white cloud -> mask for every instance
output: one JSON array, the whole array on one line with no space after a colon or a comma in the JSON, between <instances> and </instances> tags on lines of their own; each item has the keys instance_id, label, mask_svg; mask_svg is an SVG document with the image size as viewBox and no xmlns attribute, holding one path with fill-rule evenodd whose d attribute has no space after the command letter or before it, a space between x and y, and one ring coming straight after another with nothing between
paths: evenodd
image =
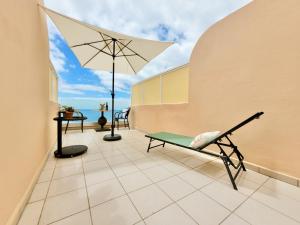
<instances>
[{"instance_id":1,"label":"white cloud","mask_svg":"<svg viewBox=\"0 0 300 225\"><path fill-rule=\"evenodd\" d=\"M93 91L101 93L107 93L107 89L101 86L85 84L70 84L66 82L62 79L60 77L59 82L59 91L62 93L66 93L78 95L83 95L84 93L84 91Z\"/></svg>"},{"instance_id":2,"label":"white cloud","mask_svg":"<svg viewBox=\"0 0 300 225\"><path fill-rule=\"evenodd\" d=\"M57 47L53 40L50 40L50 58L53 65L57 73L64 72L68 71L67 70L66 65L66 57L64 53Z\"/></svg>"},{"instance_id":3,"label":"white cloud","mask_svg":"<svg viewBox=\"0 0 300 225\"><path fill-rule=\"evenodd\" d=\"M192 50L199 37L213 24L227 15L250 2L250 0L190 0L186 1L180 0L145 0L139 1L129 0L125 1L121 0L84 0L86 1L78 0L45 0L45 5L50 8L69 16L104 28L131 35L149 39L157 39L164 33L159 29L163 27L169 30L165 35L166 39L171 40L175 39L176 43L162 54L145 66L143 70L137 76L121 75L116 75L116 90L126 92L129 86L140 80L164 71L170 68L184 64L188 62ZM53 63L56 69L60 70L64 70L63 57L53 46L51 52L54 60ZM95 72L101 82L106 88L111 89L111 74L103 72ZM50 27L50 36L57 33L56 29ZM57 55L59 59L54 59Z\"/></svg>"},{"instance_id":4,"label":"white cloud","mask_svg":"<svg viewBox=\"0 0 300 225\"><path fill-rule=\"evenodd\" d=\"M138 77L135 75L131 75L121 74L117 73L116 75L115 73L115 91L124 92L124 93L128 93L128 87L138 80ZM104 72L96 71L93 73L98 77L101 82L101 83L106 89L111 90L112 88L112 74L108 72Z\"/></svg>"}]
</instances>

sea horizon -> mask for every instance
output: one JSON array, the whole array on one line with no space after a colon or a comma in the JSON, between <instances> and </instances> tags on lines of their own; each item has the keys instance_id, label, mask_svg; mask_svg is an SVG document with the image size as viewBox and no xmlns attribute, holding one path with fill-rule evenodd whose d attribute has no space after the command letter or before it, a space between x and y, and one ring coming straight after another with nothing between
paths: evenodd
<instances>
[{"instance_id":1,"label":"sea horizon","mask_svg":"<svg viewBox=\"0 0 300 225\"><path fill-rule=\"evenodd\" d=\"M86 119L85 122L89 122L89 123L93 122L97 122L99 117L100 117L101 113L99 110L100 109L76 109L79 111L83 114L83 116L87 117L87 121ZM108 122L111 122L112 114L111 116L111 111L106 111L108 112L104 112L104 116L105 116ZM115 109L115 112L120 111L122 110L120 109Z\"/></svg>"}]
</instances>

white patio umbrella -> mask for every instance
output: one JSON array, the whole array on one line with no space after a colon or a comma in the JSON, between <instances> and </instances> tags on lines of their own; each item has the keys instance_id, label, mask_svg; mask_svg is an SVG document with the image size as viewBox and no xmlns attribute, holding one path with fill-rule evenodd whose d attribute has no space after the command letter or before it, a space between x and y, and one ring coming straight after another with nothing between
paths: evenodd
<instances>
[{"instance_id":1,"label":"white patio umbrella","mask_svg":"<svg viewBox=\"0 0 300 225\"><path fill-rule=\"evenodd\" d=\"M112 71L112 89L111 93L112 99L112 115L111 134L104 136L104 140L110 141L122 139L120 135L114 133L114 100L115 94L114 90L115 72L126 74L135 74L139 71L151 60L171 45L174 43L172 42L163 42L143 39L121 34L101 28L79 21L56 12L45 7L41 6L54 23L64 37L71 49L77 57L82 67L84 67L97 70Z\"/></svg>"}]
</instances>

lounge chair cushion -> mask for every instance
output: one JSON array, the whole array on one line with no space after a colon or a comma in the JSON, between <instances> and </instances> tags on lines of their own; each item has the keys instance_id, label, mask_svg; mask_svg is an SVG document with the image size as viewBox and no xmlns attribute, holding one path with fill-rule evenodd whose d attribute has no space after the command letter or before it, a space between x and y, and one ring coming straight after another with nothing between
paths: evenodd
<instances>
[{"instance_id":1,"label":"lounge chair cushion","mask_svg":"<svg viewBox=\"0 0 300 225\"><path fill-rule=\"evenodd\" d=\"M221 132L219 131L211 131L213 132L208 132L202 133L195 137L193 141L190 143L190 147L195 148L197 148L211 141L217 137L217 136L221 134Z\"/></svg>"}]
</instances>

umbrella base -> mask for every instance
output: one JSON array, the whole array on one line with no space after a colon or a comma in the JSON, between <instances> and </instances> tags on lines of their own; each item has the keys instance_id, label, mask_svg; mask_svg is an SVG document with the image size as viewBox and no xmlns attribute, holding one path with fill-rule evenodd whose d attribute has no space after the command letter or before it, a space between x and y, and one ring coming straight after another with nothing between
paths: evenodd
<instances>
[{"instance_id":1,"label":"umbrella base","mask_svg":"<svg viewBox=\"0 0 300 225\"><path fill-rule=\"evenodd\" d=\"M87 152L88 147L84 145L74 145L70 146L67 146L62 148L61 151L57 150L54 153L55 157L58 158L71 158L77 156L78 156Z\"/></svg>"},{"instance_id":2,"label":"umbrella base","mask_svg":"<svg viewBox=\"0 0 300 225\"><path fill-rule=\"evenodd\" d=\"M103 139L105 141L114 141L121 140L122 137L120 136L122 135L116 134L115 133L113 137L111 134L108 134L104 136Z\"/></svg>"}]
</instances>

